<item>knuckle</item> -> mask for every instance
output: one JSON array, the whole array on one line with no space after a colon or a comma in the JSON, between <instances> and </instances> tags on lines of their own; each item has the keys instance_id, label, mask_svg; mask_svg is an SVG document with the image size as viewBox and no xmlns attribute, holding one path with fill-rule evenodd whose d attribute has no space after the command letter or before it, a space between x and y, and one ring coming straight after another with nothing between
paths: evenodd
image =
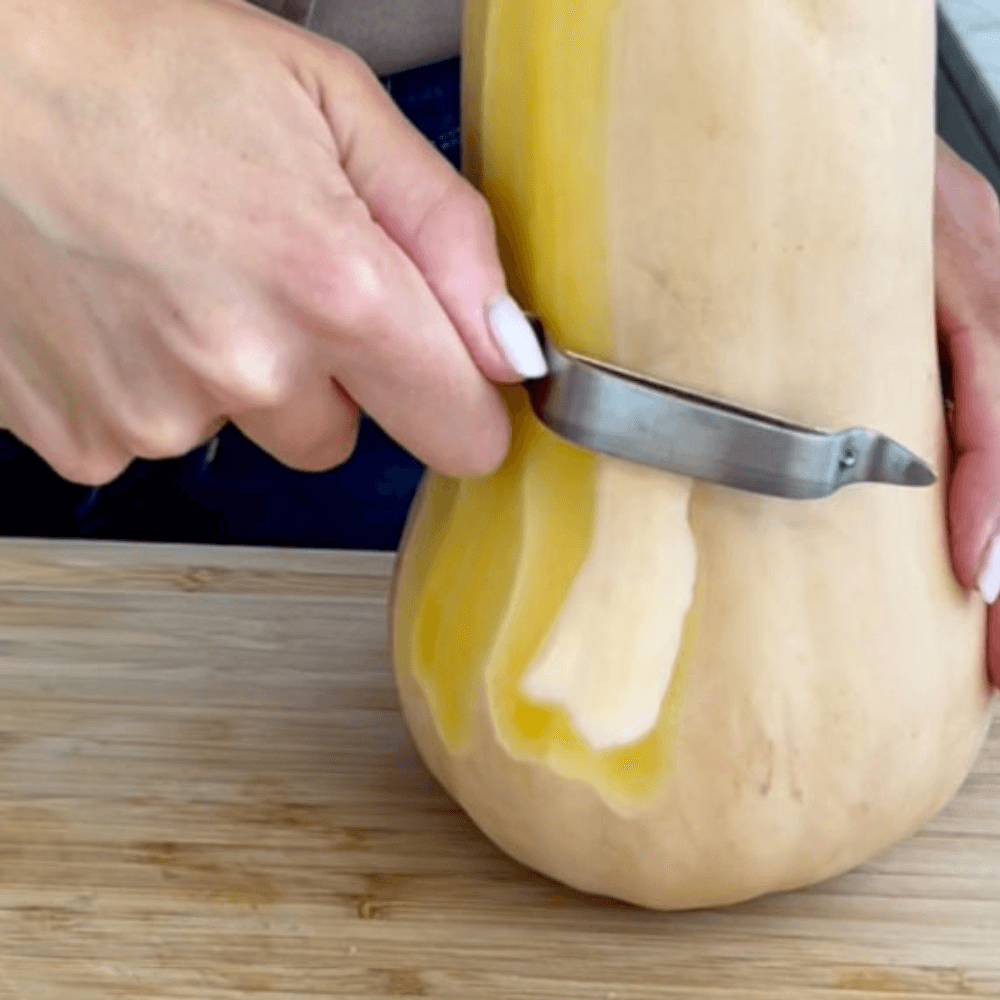
<instances>
[{"instance_id":1,"label":"knuckle","mask_svg":"<svg viewBox=\"0 0 1000 1000\"><path fill-rule=\"evenodd\" d=\"M211 397L222 396L214 403L228 409L267 408L284 402L294 391L295 373L300 341L274 322L269 315L252 305L226 301L208 306L203 303L171 331L169 343L181 364ZM165 430L157 433L186 435L184 422L177 431Z\"/></svg>"},{"instance_id":2,"label":"knuckle","mask_svg":"<svg viewBox=\"0 0 1000 1000\"><path fill-rule=\"evenodd\" d=\"M342 82L349 80L360 86L371 88L379 85L377 78L368 63L358 54L348 46L334 42L327 47L333 61L342 77Z\"/></svg>"},{"instance_id":3,"label":"knuckle","mask_svg":"<svg viewBox=\"0 0 1000 1000\"><path fill-rule=\"evenodd\" d=\"M497 251L497 229L492 209L484 196L459 176L420 223L415 241L421 259L429 265L437 287L461 298L463 294L462 283L468 282L469 264L474 262L485 280L488 272L491 281L501 285L505 280Z\"/></svg>"},{"instance_id":4,"label":"knuckle","mask_svg":"<svg viewBox=\"0 0 1000 1000\"><path fill-rule=\"evenodd\" d=\"M262 340L237 346L232 353L229 364L228 381L243 405L253 409L270 409L280 406L293 396L295 388L295 368L285 351L278 348L276 344L268 344Z\"/></svg>"},{"instance_id":5,"label":"knuckle","mask_svg":"<svg viewBox=\"0 0 1000 1000\"><path fill-rule=\"evenodd\" d=\"M298 269L295 280L296 288L301 301L310 313L322 319L325 325L331 322L338 328L348 332L369 329L384 311L387 297L387 278L385 265L375 253L365 252L362 240L352 242L347 240L329 243L313 256L310 264Z\"/></svg>"},{"instance_id":6,"label":"knuckle","mask_svg":"<svg viewBox=\"0 0 1000 1000\"><path fill-rule=\"evenodd\" d=\"M348 254L343 256L335 270L336 299L334 305L342 323L349 329L364 329L376 322L385 305L385 278L376 262L368 256L356 254Z\"/></svg>"},{"instance_id":7,"label":"knuckle","mask_svg":"<svg viewBox=\"0 0 1000 1000\"><path fill-rule=\"evenodd\" d=\"M318 39L323 52L322 60L326 71L307 75L307 90L319 106L325 110L331 105L329 94L335 90L339 102L345 105L357 102L370 109L373 103L390 104L384 87L370 64L350 46L327 38Z\"/></svg>"},{"instance_id":8,"label":"knuckle","mask_svg":"<svg viewBox=\"0 0 1000 1000\"><path fill-rule=\"evenodd\" d=\"M462 189L457 197L459 209L468 217L473 228L487 236L492 240L495 236L495 221L492 209L485 196L479 191L468 184L463 184Z\"/></svg>"},{"instance_id":9,"label":"knuckle","mask_svg":"<svg viewBox=\"0 0 1000 1000\"><path fill-rule=\"evenodd\" d=\"M463 178L457 175L433 208L424 219L419 235L423 241L430 240L447 244L456 251L472 246L477 248L492 243L496 236L495 219L489 203L483 195Z\"/></svg>"}]
</instances>

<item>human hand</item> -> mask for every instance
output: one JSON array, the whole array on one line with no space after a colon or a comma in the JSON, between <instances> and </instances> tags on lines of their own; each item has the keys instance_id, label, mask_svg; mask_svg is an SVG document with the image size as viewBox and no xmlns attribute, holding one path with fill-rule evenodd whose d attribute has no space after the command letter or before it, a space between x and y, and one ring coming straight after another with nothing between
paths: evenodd
<instances>
[{"instance_id":1,"label":"human hand","mask_svg":"<svg viewBox=\"0 0 1000 1000\"><path fill-rule=\"evenodd\" d=\"M1000 523L1000 213L997 196L989 182L942 141L938 140L935 209L935 262L938 329L954 407L949 420L953 453L949 479L948 511L952 559L957 579L966 588L978 587L990 608L988 626L988 665L993 682L1000 688Z\"/></svg>"},{"instance_id":2,"label":"human hand","mask_svg":"<svg viewBox=\"0 0 1000 1000\"><path fill-rule=\"evenodd\" d=\"M448 475L488 473L503 460L509 441L508 414L494 383L515 382L545 365L530 329L508 297L486 201L405 120L372 73L350 52L236 0L174 0L167 4L114 0L52 0L43 7L11 2L0 7L0 296L0 421L69 479L96 485L114 478L135 457L158 458L184 454L229 421L288 466L316 470L338 465L353 451L360 407L423 462ZM486 304L499 303L491 335Z\"/></svg>"}]
</instances>

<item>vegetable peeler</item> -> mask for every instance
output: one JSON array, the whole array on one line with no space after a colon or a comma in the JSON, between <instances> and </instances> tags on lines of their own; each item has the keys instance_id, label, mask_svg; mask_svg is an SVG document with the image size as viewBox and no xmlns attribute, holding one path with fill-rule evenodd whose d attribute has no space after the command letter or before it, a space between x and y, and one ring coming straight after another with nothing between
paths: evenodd
<instances>
[{"instance_id":1,"label":"vegetable peeler","mask_svg":"<svg viewBox=\"0 0 1000 1000\"><path fill-rule=\"evenodd\" d=\"M858 427L834 433L803 426L665 383L559 348L554 344L537 315L528 315L549 368L545 375L524 381L536 417L555 434L583 448L685 476L752 493L797 500L821 499L850 484L873 483L926 488L938 480L929 466L901 444L874 430Z\"/></svg>"}]
</instances>

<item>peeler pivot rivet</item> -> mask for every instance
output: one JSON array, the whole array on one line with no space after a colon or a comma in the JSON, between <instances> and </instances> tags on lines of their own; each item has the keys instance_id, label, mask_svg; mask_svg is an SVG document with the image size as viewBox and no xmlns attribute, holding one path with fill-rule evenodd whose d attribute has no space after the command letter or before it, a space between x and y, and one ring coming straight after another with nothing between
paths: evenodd
<instances>
[{"instance_id":1,"label":"peeler pivot rivet","mask_svg":"<svg viewBox=\"0 0 1000 1000\"><path fill-rule=\"evenodd\" d=\"M840 460L840 467L843 469L850 469L856 466L857 460L856 452L852 446L849 445L845 447Z\"/></svg>"}]
</instances>

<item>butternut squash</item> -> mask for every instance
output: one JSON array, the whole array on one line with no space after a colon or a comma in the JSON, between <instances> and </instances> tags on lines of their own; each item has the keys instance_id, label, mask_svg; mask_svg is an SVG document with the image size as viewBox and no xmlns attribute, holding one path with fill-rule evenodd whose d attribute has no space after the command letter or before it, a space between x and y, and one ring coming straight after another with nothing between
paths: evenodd
<instances>
[{"instance_id":1,"label":"butternut squash","mask_svg":"<svg viewBox=\"0 0 1000 1000\"><path fill-rule=\"evenodd\" d=\"M958 588L950 569L944 513L945 428L935 345L932 257L935 23L930 0L467 0L463 40L465 171L492 203L511 289L564 347L819 427L875 426L936 464L940 483L927 490L855 486L817 503L786 501L735 492L602 457L560 441L535 420L520 386L507 392L515 432L508 460L494 476L460 481L428 474L413 507L400 550L390 609L394 670L407 725L427 766L488 836L521 862L579 889L661 909L722 905L819 881L853 867L920 826L956 792L981 745L992 703L984 669L985 614L981 599Z\"/></svg>"}]
</instances>

